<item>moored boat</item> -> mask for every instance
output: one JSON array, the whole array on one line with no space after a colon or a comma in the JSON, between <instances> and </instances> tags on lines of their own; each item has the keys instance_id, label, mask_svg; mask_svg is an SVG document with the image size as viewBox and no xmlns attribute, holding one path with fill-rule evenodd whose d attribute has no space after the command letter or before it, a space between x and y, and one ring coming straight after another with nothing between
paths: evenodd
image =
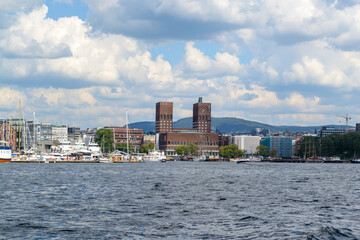
<instances>
[{"instance_id":1,"label":"moored boat","mask_svg":"<svg viewBox=\"0 0 360 240\"><path fill-rule=\"evenodd\" d=\"M261 162L261 159L256 157L250 157L248 158L243 158L238 160L237 163L241 163L252 162Z\"/></svg>"},{"instance_id":2,"label":"moored boat","mask_svg":"<svg viewBox=\"0 0 360 240\"><path fill-rule=\"evenodd\" d=\"M150 149L147 155L143 156L143 160L146 161L151 162L149 161L154 162L154 161L157 162L165 160L166 162L166 157L163 151L156 150L154 149Z\"/></svg>"},{"instance_id":3,"label":"moored boat","mask_svg":"<svg viewBox=\"0 0 360 240\"><path fill-rule=\"evenodd\" d=\"M351 163L360 164L360 159L353 159L352 158Z\"/></svg>"},{"instance_id":4,"label":"moored boat","mask_svg":"<svg viewBox=\"0 0 360 240\"><path fill-rule=\"evenodd\" d=\"M12 158L11 149L10 143L6 141L0 141L0 163L9 162L10 162Z\"/></svg>"}]
</instances>

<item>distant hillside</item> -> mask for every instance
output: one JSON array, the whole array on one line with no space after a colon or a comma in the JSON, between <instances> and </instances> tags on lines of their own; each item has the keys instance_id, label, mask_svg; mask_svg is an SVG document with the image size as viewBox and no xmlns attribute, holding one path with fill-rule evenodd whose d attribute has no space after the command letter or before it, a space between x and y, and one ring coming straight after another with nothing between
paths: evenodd
<instances>
[{"instance_id":1,"label":"distant hillside","mask_svg":"<svg viewBox=\"0 0 360 240\"><path fill-rule=\"evenodd\" d=\"M295 132L307 132L314 133L316 129L318 131L324 126L308 126L304 127L296 126L274 126L258 122L245 120L238 118L217 118L213 117L211 122L213 132L218 131L222 133L236 133L234 132L242 133L246 133L250 132L256 128L261 128L270 130L272 132L282 132L286 131ZM155 122L146 121L142 122L137 122L130 124L131 127L139 129L143 129L145 133L151 131L155 132ZM192 117L180 119L174 122L174 128L192 128ZM327 125L327 127L333 127L345 129L345 126L331 125Z\"/></svg>"},{"instance_id":2,"label":"distant hillside","mask_svg":"<svg viewBox=\"0 0 360 240\"><path fill-rule=\"evenodd\" d=\"M141 122L137 122L129 124L129 127L138 129L142 129L144 130L144 134L145 133L151 132L149 131L155 132L155 122L148 121L145 121Z\"/></svg>"},{"instance_id":3,"label":"distant hillside","mask_svg":"<svg viewBox=\"0 0 360 240\"><path fill-rule=\"evenodd\" d=\"M272 132L285 132L283 131L300 132L305 131L314 133L315 129L319 130L322 128L319 126L300 127L296 126L274 126L253 121L246 120L237 118L217 118L213 117L211 125L212 125L212 131L218 131L222 133L229 133L240 132L245 133L250 132L256 128L261 128L270 130ZM175 128L192 128L192 118L183 118L173 123Z\"/></svg>"}]
</instances>

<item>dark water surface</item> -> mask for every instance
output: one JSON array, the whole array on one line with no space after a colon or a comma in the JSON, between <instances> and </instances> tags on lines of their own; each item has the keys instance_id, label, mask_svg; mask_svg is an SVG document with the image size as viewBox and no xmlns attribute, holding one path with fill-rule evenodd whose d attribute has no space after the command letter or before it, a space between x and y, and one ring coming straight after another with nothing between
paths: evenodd
<instances>
[{"instance_id":1,"label":"dark water surface","mask_svg":"<svg viewBox=\"0 0 360 240\"><path fill-rule=\"evenodd\" d=\"M168 162L165 163L119 164L0 164L0 239L114 239L118 238L143 239L164 237L170 239L360 239L360 165L352 164L290 164L252 163L248 164L222 163Z\"/></svg>"}]
</instances>

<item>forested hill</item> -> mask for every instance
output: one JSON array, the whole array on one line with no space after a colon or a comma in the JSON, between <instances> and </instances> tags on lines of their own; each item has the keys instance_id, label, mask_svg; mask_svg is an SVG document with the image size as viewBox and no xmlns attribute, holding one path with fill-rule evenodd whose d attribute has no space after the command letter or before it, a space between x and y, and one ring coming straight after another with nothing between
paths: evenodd
<instances>
[{"instance_id":1,"label":"forested hill","mask_svg":"<svg viewBox=\"0 0 360 240\"><path fill-rule=\"evenodd\" d=\"M258 122L246 120L238 118L220 118L212 117L212 124L211 122L213 132L217 131L223 133L246 133L250 132L256 128L261 128L270 130L270 132L282 132L286 131L295 132L307 132L314 133L316 129L318 132L323 126L308 126L304 127L298 126L275 126ZM131 123L130 126L131 127L139 129L143 129L145 133L150 132L150 131L155 132L155 122L147 121L139 122ZM174 122L174 128L192 128L192 117L180 119ZM327 125L327 127L334 127L338 128L345 129L345 126L341 125Z\"/></svg>"}]
</instances>

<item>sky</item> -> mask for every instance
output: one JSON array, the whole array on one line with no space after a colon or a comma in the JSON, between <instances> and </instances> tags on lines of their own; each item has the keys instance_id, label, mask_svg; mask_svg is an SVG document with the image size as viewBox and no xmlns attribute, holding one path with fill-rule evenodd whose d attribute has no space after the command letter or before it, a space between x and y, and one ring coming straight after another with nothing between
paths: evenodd
<instances>
[{"instance_id":1,"label":"sky","mask_svg":"<svg viewBox=\"0 0 360 240\"><path fill-rule=\"evenodd\" d=\"M192 116L192 106L201 96L204 102L212 102L212 117L234 117L276 125L291 125L308 126L345 123L344 119L336 116L349 114L351 126L360 121L360 44L360 0L300 0L295 2L287 0L126 0L0 0L0 118L18 117L20 98L22 115L30 121L35 113L37 121L57 123L78 126L82 128L124 125L127 110L130 122L155 120L155 102L168 101L174 102L174 120Z\"/></svg>"}]
</instances>

